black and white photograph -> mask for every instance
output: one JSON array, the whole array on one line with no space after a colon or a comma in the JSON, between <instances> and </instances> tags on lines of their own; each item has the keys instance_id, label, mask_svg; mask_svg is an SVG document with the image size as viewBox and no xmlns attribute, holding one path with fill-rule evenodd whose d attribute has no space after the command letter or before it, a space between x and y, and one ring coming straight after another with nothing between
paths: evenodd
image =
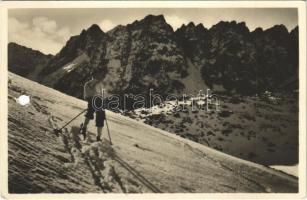
<instances>
[{"instance_id":1,"label":"black and white photograph","mask_svg":"<svg viewBox=\"0 0 307 200\"><path fill-rule=\"evenodd\" d=\"M294 2L289 6L266 6L259 6L255 3L233 6L215 6L198 2L199 6L182 6L190 3L173 1L166 3L158 2L149 5L134 1L135 6L118 2L111 6L68 6L54 5L38 7L7 6L7 24L5 45L6 65L2 66L6 72L5 82L7 93L4 99L7 103L6 125L7 157L6 191L9 195L36 194L163 194L264 194L297 195L306 192L300 182L306 180L306 160L301 160L306 150L306 141L302 141L306 136L305 122L301 118L306 116L306 71L305 53L299 50L307 48L300 38L306 38L305 25L305 2Z\"/></svg>"}]
</instances>

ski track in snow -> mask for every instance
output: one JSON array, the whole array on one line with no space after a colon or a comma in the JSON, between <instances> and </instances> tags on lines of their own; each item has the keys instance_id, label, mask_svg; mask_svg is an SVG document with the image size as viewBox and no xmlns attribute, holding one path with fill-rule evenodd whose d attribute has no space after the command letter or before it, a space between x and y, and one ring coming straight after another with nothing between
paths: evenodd
<instances>
[{"instance_id":1,"label":"ski track in snow","mask_svg":"<svg viewBox=\"0 0 307 200\"><path fill-rule=\"evenodd\" d=\"M67 128L64 128L60 136L64 146L67 151L71 156L71 163L64 163L64 167L71 169L76 170L79 165L85 164L88 168L92 176L94 184L100 188L102 192L107 193L114 192L119 193L117 192L123 193L136 192L141 193L147 190L142 188L145 186L153 192L162 192L154 186L132 168L124 161L113 151L112 147L108 141L104 139L100 142L93 141L91 138L94 134L92 133L88 133L87 137L84 141L80 139L79 135L79 127L73 126L69 132ZM131 181L131 179L126 179L120 176L116 171L114 162L116 161L130 173L134 175L141 183L138 183L138 181ZM50 117L49 122L53 129L58 129L57 123L54 117Z\"/></svg>"}]
</instances>

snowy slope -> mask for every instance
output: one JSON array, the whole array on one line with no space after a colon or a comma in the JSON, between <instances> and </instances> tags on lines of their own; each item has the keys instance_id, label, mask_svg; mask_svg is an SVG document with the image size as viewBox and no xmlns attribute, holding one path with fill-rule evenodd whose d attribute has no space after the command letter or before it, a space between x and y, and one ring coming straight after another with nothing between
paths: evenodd
<instances>
[{"instance_id":1,"label":"snowy slope","mask_svg":"<svg viewBox=\"0 0 307 200\"><path fill-rule=\"evenodd\" d=\"M74 127L71 133L69 126L68 132L63 136L58 138L50 133L53 127L62 125L76 115L86 107L86 102L74 98L16 75L10 73L9 78L12 82L9 86L8 146L9 150L9 192L16 193L35 192L39 193L54 192L60 193L67 192L84 193L93 192L137 192L222 192L298 192L298 182L296 178L266 167L236 158L169 133L114 113L107 112L108 122L112 138L114 153L106 142L100 143L80 140L75 134ZM31 105L24 107L17 104L14 98L22 94L31 95ZM70 125L79 126L84 118L80 117ZM95 132L93 121L89 127L90 132ZM103 135L107 136L105 128ZM94 138L94 133L89 137Z\"/></svg>"}]
</instances>

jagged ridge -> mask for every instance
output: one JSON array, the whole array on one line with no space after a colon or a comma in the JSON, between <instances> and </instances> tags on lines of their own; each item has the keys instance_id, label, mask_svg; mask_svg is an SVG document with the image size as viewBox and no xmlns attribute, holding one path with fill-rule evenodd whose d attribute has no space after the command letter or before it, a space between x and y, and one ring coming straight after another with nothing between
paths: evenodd
<instances>
[{"instance_id":1,"label":"jagged ridge","mask_svg":"<svg viewBox=\"0 0 307 200\"><path fill-rule=\"evenodd\" d=\"M97 25L93 25L79 35L71 37L61 51L49 61L40 74L43 78L42 83L69 94L78 97L82 97L82 86L89 78L90 73L98 67L108 67L108 74L104 81L106 88L111 93L121 93L125 92L142 93L148 89L153 88L162 95L172 93L190 92L193 90L210 88L249 94L278 88L283 81L289 77L297 77L298 65L298 26L289 33L285 26L277 25L267 30L263 30L259 28L250 33L244 22L238 23L234 21L230 22L220 22L207 30L202 24L196 25L192 22L174 31L171 26L167 23L162 15L157 16L149 15L143 19L124 26L120 25L105 33ZM195 80L201 80L201 84L197 85L189 84ZM192 65L199 73L190 73Z\"/></svg>"}]
</instances>

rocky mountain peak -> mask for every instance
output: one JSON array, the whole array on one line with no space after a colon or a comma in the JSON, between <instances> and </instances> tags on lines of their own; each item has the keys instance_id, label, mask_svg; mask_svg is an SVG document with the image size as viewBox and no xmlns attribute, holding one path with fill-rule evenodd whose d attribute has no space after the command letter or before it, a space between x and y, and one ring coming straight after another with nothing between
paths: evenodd
<instances>
[{"instance_id":1,"label":"rocky mountain peak","mask_svg":"<svg viewBox=\"0 0 307 200\"><path fill-rule=\"evenodd\" d=\"M298 35L298 26L294 27L291 31L290 34L294 34Z\"/></svg>"},{"instance_id":2,"label":"rocky mountain peak","mask_svg":"<svg viewBox=\"0 0 307 200\"><path fill-rule=\"evenodd\" d=\"M90 26L85 32L90 35L103 35L104 33L101 29L97 24L94 24Z\"/></svg>"},{"instance_id":3,"label":"rocky mountain peak","mask_svg":"<svg viewBox=\"0 0 307 200\"><path fill-rule=\"evenodd\" d=\"M144 21L153 23L156 22L162 23L166 23L166 21L163 15L147 15L144 19Z\"/></svg>"},{"instance_id":4,"label":"rocky mountain peak","mask_svg":"<svg viewBox=\"0 0 307 200\"><path fill-rule=\"evenodd\" d=\"M192 22L188 23L189 24L185 27L190 28L195 28L195 26L194 22Z\"/></svg>"},{"instance_id":5,"label":"rocky mountain peak","mask_svg":"<svg viewBox=\"0 0 307 200\"><path fill-rule=\"evenodd\" d=\"M82 55L84 55L90 58L95 58L92 62L97 63L97 57L99 59L102 50L105 45L107 39L107 35L102 31L98 25L94 24L87 29L83 29L79 35L72 36L67 42L66 44L55 57L52 58L45 68L41 73L42 75L46 75L54 72L66 64L73 61L73 60Z\"/></svg>"},{"instance_id":6,"label":"rocky mountain peak","mask_svg":"<svg viewBox=\"0 0 307 200\"><path fill-rule=\"evenodd\" d=\"M196 26L196 30L201 31L207 31L207 29L202 25L204 24L200 23Z\"/></svg>"},{"instance_id":7,"label":"rocky mountain peak","mask_svg":"<svg viewBox=\"0 0 307 200\"><path fill-rule=\"evenodd\" d=\"M248 28L245 23L246 22L241 22L237 23L236 21L227 22L229 21L222 21L218 23L210 28L210 31L213 32L218 32L222 34L226 33L227 32L234 32L242 35L246 35L250 33L249 29Z\"/></svg>"},{"instance_id":8,"label":"rocky mountain peak","mask_svg":"<svg viewBox=\"0 0 307 200\"><path fill-rule=\"evenodd\" d=\"M276 25L270 28L265 30L265 32L267 35L269 37L273 39L279 40L283 40L287 38L288 38L289 34L288 30L285 26L281 24L282 25Z\"/></svg>"},{"instance_id":9,"label":"rocky mountain peak","mask_svg":"<svg viewBox=\"0 0 307 200\"><path fill-rule=\"evenodd\" d=\"M128 25L128 28L135 29L144 30L153 34L160 34L164 35L166 34L168 35L173 33L174 32L172 27L167 23L163 15L148 15L143 19L139 21L137 20L133 22L134 23Z\"/></svg>"},{"instance_id":10,"label":"rocky mountain peak","mask_svg":"<svg viewBox=\"0 0 307 200\"><path fill-rule=\"evenodd\" d=\"M192 22L191 22L187 25L183 24L181 27L176 30L176 35L180 37L180 36L185 35L187 36L185 37L193 37L191 36L196 34L199 35L205 34L208 30L204 27L202 23L199 24L195 26L196 25Z\"/></svg>"},{"instance_id":11,"label":"rocky mountain peak","mask_svg":"<svg viewBox=\"0 0 307 200\"><path fill-rule=\"evenodd\" d=\"M250 33L255 34L260 34L264 32L263 28L259 27L258 27L253 31Z\"/></svg>"},{"instance_id":12,"label":"rocky mountain peak","mask_svg":"<svg viewBox=\"0 0 307 200\"><path fill-rule=\"evenodd\" d=\"M97 24L95 24L91 25L88 29L83 29L79 36L79 39L82 40L99 40L104 37L106 36L106 35Z\"/></svg>"},{"instance_id":13,"label":"rocky mountain peak","mask_svg":"<svg viewBox=\"0 0 307 200\"><path fill-rule=\"evenodd\" d=\"M167 23L163 15L147 15L146 17L140 20L135 20L132 24L128 24L131 26L148 25L162 24L166 24Z\"/></svg>"}]
</instances>

